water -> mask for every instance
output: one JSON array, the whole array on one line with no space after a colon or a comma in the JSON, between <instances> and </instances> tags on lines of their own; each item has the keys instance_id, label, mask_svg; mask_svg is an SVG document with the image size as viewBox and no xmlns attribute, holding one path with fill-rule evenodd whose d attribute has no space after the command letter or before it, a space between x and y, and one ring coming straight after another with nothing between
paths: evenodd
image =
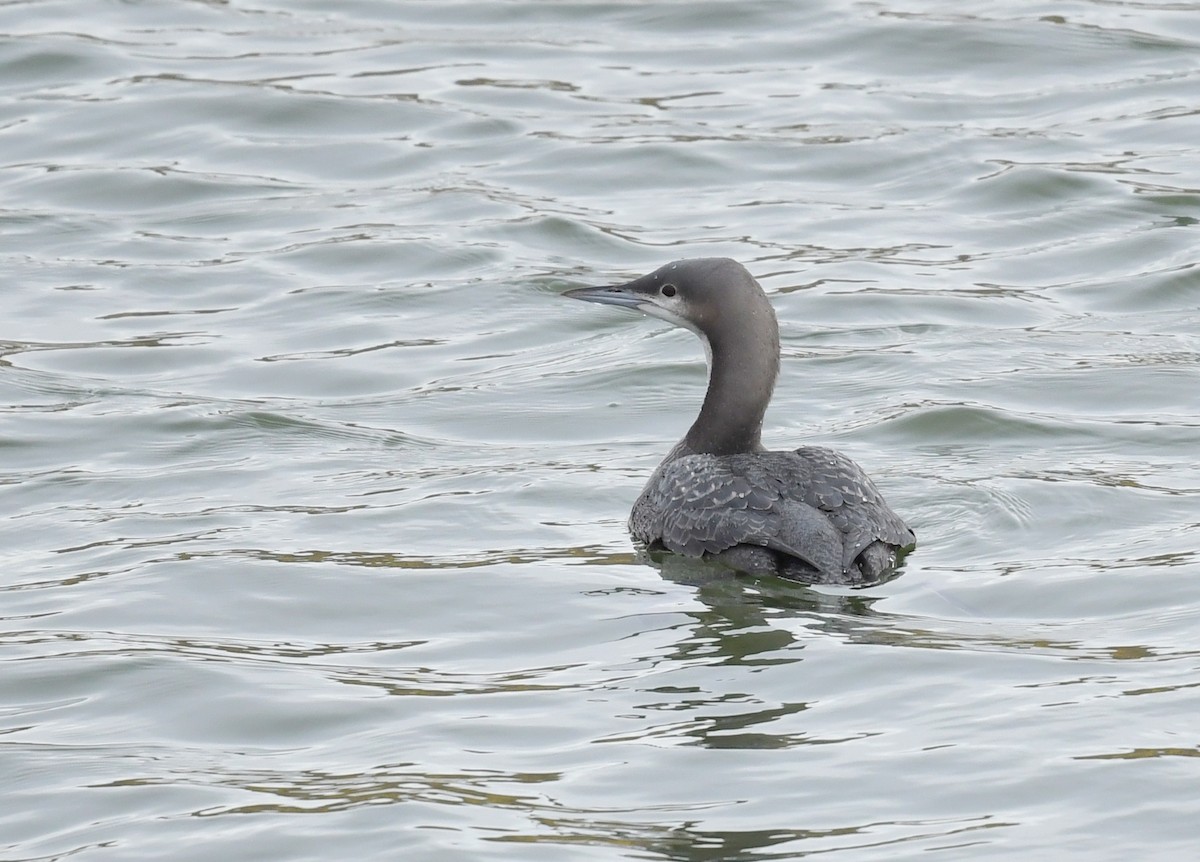
<instances>
[{"instance_id":1,"label":"water","mask_svg":"<svg viewBox=\"0 0 1200 862\"><path fill-rule=\"evenodd\" d=\"M0 349L0 856L7 859L783 860L821 854L840 859L1192 859L1199 835L1192 798L1200 776L1200 467L1200 206L1199 3L728 3L63 2L0 6ZM704 385L700 346L660 323L556 298L565 287L619 280L694 255L732 255L760 277L783 323L784 371L765 431L768 442L835 444L863 463L920 541L897 581L859 592L726 578L688 566L647 567L634 557L623 520L647 473L690 421Z\"/></svg>"}]
</instances>

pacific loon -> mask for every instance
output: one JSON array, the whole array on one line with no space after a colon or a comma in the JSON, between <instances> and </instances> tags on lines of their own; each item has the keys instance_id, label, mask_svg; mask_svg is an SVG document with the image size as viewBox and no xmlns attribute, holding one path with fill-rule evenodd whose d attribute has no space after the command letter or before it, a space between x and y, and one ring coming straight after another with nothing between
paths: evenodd
<instances>
[{"instance_id":1,"label":"pacific loon","mask_svg":"<svg viewBox=\"0 0 1200 862\"><path fill-rule=\"evenodd\" d=\"M649 548L663 548L676 554L715 560L735 570L755 575L776 575L808 583L863 585L877 583L893 573L900 554L915 545L915 535L888 506L874 484L856 463L833 449L806 445L792 451L767 451L760 442L763 418L774 389L780 361L779 331L774 311L763 289L742 265L727 258L679 260L626 284L569 290L563 295L582 300L634 309L693 331L704 342L709 363L708 389L697 419L654 472L633 507L628 526L634 538Z\"/></svg>"}]
</instances>

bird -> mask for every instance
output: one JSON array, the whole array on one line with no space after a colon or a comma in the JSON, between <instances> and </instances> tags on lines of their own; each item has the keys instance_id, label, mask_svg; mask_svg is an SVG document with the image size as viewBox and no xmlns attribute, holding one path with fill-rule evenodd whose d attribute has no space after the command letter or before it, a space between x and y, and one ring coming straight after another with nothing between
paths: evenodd
<instances>
[{"instance_id":1,"label":"bird","mask_svg":"<svg viewBox=\"0 0 1200 862\"><path fill-rule=\"evenodd\" d=\"M774 390L780 364L779 328L774 310L763 288L743 265L729 258L692 258L669 263L626 284L570 289L562 295L578 300L636 310L692 331L703 341L708 367L707 390L696 420L654 471L633 506L628 524L633 539L649 550L714 561L734 571L753 576L778 576L801 583L870 586L888 579L916 541L914 531L893 511L862 468L843 453L822 446L804 445L790 451L768 451L761 442L763 419Z\"/></svg>"}]
</instances>

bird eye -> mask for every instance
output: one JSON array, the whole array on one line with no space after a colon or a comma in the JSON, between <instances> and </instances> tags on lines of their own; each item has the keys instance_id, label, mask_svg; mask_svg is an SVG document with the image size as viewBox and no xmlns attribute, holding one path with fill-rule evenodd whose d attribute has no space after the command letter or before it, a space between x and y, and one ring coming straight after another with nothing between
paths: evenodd
<instances>
[{"instance_id":1,"label":"bird eye","mask_svg":"<svg viewBox=\"0 0 1200 862\"><path fill-rule=\"evenodd\" d=\"M676 288L673 284L667 283L661 287L660 291L663 296L670 298L676 296Z\"/></svg>"}]
</instances>

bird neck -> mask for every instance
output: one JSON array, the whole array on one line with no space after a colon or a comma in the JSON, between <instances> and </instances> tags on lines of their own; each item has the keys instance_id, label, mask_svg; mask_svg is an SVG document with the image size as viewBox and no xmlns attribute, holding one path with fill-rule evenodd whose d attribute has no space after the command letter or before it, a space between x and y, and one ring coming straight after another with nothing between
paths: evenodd
<instances>
[{"instance_id":1,"label":"bird neck","mask_svg":"<svg viewBox=\"0 0 1200 862\"><path fill-rule=\"evenodd\" d=\"M772 394L779 365L778 335L768 335L760 338L718 339L709 339L710 364L708 388L699 414L683 441L692 452L725 455L762 451L761 432L764 416Z\"/></svg>"}]
</instances>

